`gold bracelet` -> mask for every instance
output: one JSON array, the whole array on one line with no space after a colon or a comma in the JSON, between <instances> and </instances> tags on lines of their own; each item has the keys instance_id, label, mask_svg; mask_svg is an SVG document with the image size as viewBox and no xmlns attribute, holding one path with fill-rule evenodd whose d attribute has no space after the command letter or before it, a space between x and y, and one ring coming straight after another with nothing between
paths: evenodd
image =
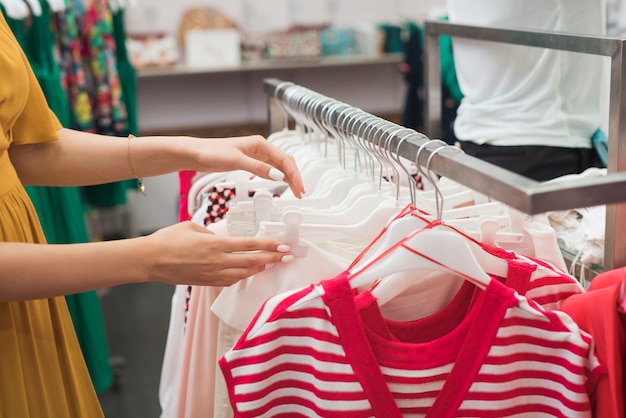
<instances>
[{"instance_id":1,"label":"gold bracelet","mask_svg":"<svg viewBox=\"0 0 626 418\"><path fill-rule=\"evenodd\" d=\"M131 134L128 135L127 149L128 161L131 173L138 181L138 188L140 192L143 196L147 196L145 192L145 186L143 182L143 178L138 176L135 171L132 165L132 162L130 148L130 143L132 138L135 138L135 136Z\"/></svg>"}]
</instances>

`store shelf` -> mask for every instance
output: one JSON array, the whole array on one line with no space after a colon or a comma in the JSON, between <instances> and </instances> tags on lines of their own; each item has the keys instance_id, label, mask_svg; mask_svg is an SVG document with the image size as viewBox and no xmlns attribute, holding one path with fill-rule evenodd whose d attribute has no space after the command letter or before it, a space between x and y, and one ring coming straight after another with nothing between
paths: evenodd
<instances>
[{"instance_id":1,"label":"store shelf","mask_svg":"<svg viewBox=\"0 0 626 418\"><path fill-rule=\"evenodd\" d=\"M287 60L264 60L244 62L238 65L200 68L190 68L182 64L169 67L153 67L139 68L137 74L139 78L170 77L175 76L201 74L231 73L236 72L248 72L272 70L298 69L351 66L401 63L403 59L403 53L395 53L372 56L359 55L293 59Z\"/></svg>"}]
</instances>

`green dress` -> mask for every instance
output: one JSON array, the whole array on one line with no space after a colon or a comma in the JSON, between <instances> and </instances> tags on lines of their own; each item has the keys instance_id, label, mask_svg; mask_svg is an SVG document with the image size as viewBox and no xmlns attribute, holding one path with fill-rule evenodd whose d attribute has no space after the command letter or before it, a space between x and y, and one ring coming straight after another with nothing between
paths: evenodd
<instances>
[{"instance_id":1,"label":"green dress","mask_svg":"<svg viewBox=\"0 0 626 418\"><path fill-rule=\"evenodd\" d=\"M114 17L107 0L92 0L89 4L83 3L84 9L75 15L80 23L79 35L83 44L88 45L83 51L83 60L91 75L94 86L93 97L96 132L107 135L124 136L137 133L130 130L130 122L128 113L126 96L134 93L134 86L129 85L128 78L123 79L120 70L119 58L126 50L119 50L120 44L116 35L118 31ZM119 206L127 203L127 192L129 188L136 189L136 180L126 180L116 182L84 187L86 201L95 208L103 208ZM124 66L123 71L128 70Z\"/></svg>"},{"instance_id":2,"label":"green dress","mask_svg":"<svg viewBox=\"0 0 626 418\"><path fill-rule=\"evenodd\" d=\"M126 47L126 39L127 39L124 21L124 9L122 8L112 14L113 28L113 33L115 41L117 64L118 72L123 93L123 100L126 106L128 126L129 133L137 136L139 135L137 102L136 89L136 71L129 59Z\"/></svg>"},{"instance_id":3,"label":"green dress","mask_svg":"<svg viewBox=\"0 0 626 418\"><path fill-rule=\"evenodd\" d=\"M51 12L46 2L42 1L42 16L32 16L29 25L6 18L21 45L41 86L49 106L64 127L70 125L70 112L68 98L61 84L59 68L53 56L52 35L50 31ZM85 214L80 189L76 187L43 187L27 186L26 190L34 205L48 243L59 244L89 242L89 236L85 220ZM99 393L108 389L113 381L113 374L109 359L108 346L100 301L95 290L66 296L66 300L78 339L95 389Z\"/></svg>"}]
</instances>

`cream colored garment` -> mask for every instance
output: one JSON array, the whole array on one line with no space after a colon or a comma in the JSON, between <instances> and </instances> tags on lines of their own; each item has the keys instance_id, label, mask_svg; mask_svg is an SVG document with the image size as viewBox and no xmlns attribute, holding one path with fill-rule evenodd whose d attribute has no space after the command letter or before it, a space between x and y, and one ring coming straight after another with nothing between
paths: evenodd
<instances>
[{"instance_id":1,"label":"cream colored garment","mask_svg":"<svg viewBox=\"0 0 626 418\"><path fill-rule=\"evenodd\" d=\"M322 250L317 246L301 238L301 243L308 247L306 257L296 257L291 263L277 264L265 271L238 282L222 291L211 307L212 312L232 328L244 331L267 299L277 294L287 291L300 288L337 275L346 269L354 258L346 259ZM237 306L236 311L231 307Z\"/></svg>"},{"instance_id":2,"label":"cream colored garment","mask_svg":"<svg viewBox=\"0 0 626 418\"><path fill-rule=\"evenodd\" d=\"M277 264L262 273L250 277L224 289L219 295L211 307L212 312L219 318L219 331L217 339L217 353L218 359L232 347L260 309L263 303L270 297L285 291L294 290L336 275L345 270L357 253L343 253L350 258L342 258L335 254L323 250L309 242L306 256L297 258L292 262L284 264ZM230 405L227 388L220 371L215 381L214 418L224 418L232 416L232 409ZM307 243L302 238L301 244Z\"/></svg>"},{"instance_id":3,"label":"cream colored garment","mask_svg":"<svg viewBox=\"0 0 626 418\"><path fill-rule=\"evenodd\" d=\"M182 377L180 386L177 418L209 417L214 408L215 377L218 371L217 361L218 319L210 310L210 306L220 292L222 288L201 286L194 286L191 294L190 305L183 347L181 370Z\"/></svg>"},{"instance_id":4,"label":"cream colored garment","mask_svg":"<svg viewBox=\"0 0 626 418\"><path fill-rule=\"evenodd\" d=\"M189 300L186 304L187 285L176 286L172 301L170 321L160 381L159 398L162 410L161 418L184 418L201 417L212 418L206 411L213 411L213 396L217 367L216 347L217 343L217 318L209 309L222 288L214 287L193 286ZM224 222L211 223L210 229L217 234L226 234L226 226ZM185 322L185 307L187 303L186 324Z\"/></svg>"},{"instance_id":5,"label":"cream colored garment","mask_svg":"<svg viewBox=\"0 0 626 418\"><path fill-rule=\"evenodd\" d=\"M214 404L214 412L213 417L218 418L233 418L233 410L229 400L228 389L223 374L220 372L216 373ZM229 326L220 319L218 327L217 350L217 358L220 359L226 352L232 348L241 336L243 332Z\"/></svg>"}]
</instances>

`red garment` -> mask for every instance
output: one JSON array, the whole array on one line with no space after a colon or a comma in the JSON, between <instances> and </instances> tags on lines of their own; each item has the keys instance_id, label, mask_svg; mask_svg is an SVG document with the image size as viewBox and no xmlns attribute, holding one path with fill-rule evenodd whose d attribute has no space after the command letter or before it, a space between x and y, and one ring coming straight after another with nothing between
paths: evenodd
<instances>
[{"instance_id":1,"label":"red garment","mask_svg":"<svg viewBox=\"0 0 626 418\"><path fill-rule=\"evenodd\" d=\"M623 319L623 314L618 311L617 305L620 300L621 284L626 274L626 268L621 268L608 271L597 276L592 281L586 293L571 296L562 304L561 309L570 315L581 328L591 334L594 340L599 361L607 368L607 373L600 381L597 388L597 395L594 416L600 418L624 418L624 380L625 366L624 357L626 353L626 331Z\"/></svg>"},{"instance_id":2,"label":"red garment","mask_svg":"<svg viewBox=\"0 0 626 418\"><path fill-rule=\"evenodd\" d=\"M237 343L219 361L228 389L235 417L272 416L400 417L404 414L434 417L469 416L535 416L588 417L591 407L588 396L602 370L592 351L591 338L587 333L582 333L570 317L559 311L547 311L493 279L467 312L466 308L473 295L471 287L461 291L447 309L431 317L405 323L388 321L383 318L373 295L368 290L355 295L344 273L334 278L299 290L282 293L268 299Z\"/></svg>"},{"instance_id":3,"label":"red garment","mask_svg":"<svg viewBox=\"0 0 626 418\"><path fill-rule=\"evenodd\" d=\"M179 222L190 220L191 216L188 212L188 193L191 187L193 182L193 178L197 172L193 170L183 170L178 172L179 176L179 205L178 218Z\"/></svg>"}]
</instances>

